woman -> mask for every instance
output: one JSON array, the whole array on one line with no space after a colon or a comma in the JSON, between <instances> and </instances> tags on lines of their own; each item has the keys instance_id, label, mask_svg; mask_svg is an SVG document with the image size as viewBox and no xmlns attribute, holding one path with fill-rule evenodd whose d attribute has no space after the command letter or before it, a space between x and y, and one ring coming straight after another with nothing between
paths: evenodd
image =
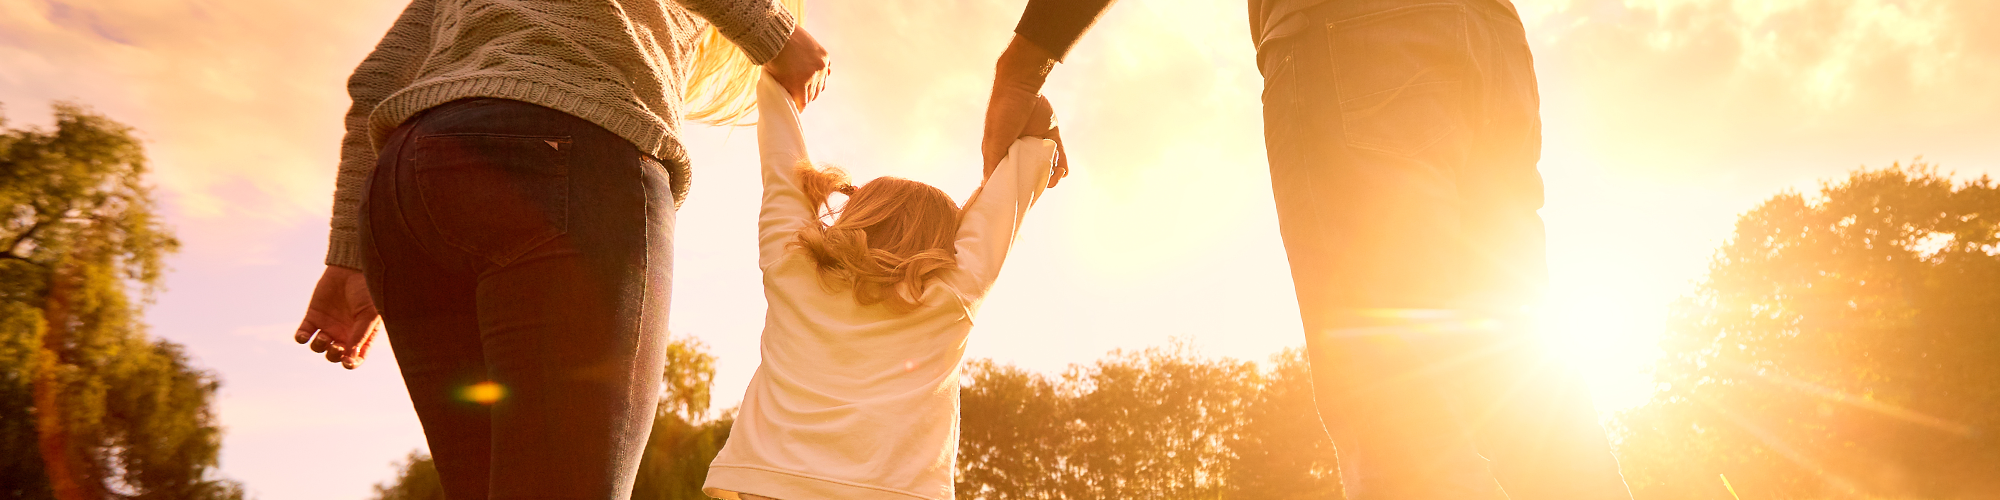
<instances>
[{"instance_id":1,"label":"woman","mask_svg":"<svg viewBox=\"0 0 2000 500\"><path fill-rule=\"evenodd\" d=\"M599 0L588 2L529 0L414 0L348 81L354 104L347 117L326 268L295 338L351 370L365 360L379 309L448 496L458 500L490 498L628 498L656 404L663 363L675 208L687 184L687 162L677 129L690 100L696 117L728 122L745 115L761 64L806 105L826 75L826 55L786 9L770 0Z\"/></svg>"}]
</instances>

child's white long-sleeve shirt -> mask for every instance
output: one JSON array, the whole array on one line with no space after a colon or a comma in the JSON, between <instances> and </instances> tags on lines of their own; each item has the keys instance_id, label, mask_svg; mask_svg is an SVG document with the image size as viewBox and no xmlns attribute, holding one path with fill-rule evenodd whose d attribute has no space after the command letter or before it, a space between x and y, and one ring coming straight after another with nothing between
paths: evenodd
<instances>
[{"instance_id":1,"label":"child's white long-sleeve shirt","mask_svg":"<svg viewBox=\"0 0 2000 500\"><path fill-rule=\"evenodd\" d=\"M956 262L962 272L927 285L917 310L897 314L881 304L860 306L851 289L830 293L820 282L816 262L804 252L788 249L797 232L815 219L815 210L799 187L795 167L808 158L798 117L787 92L766 74L758 87L758 136L765 187L759 223L759 248L768 310L761 344L762 362L749 385L727 443L711 465L703 491L713 496L733 500L744 492L785 500L834 499L951 499L958 432L959 373L974 314L994 281L1025 214L1047 184L1055 151L1055 141L1025 138L1012 145L1009 154L964 207L956 239Z\"/></svg>"}]
</instances>

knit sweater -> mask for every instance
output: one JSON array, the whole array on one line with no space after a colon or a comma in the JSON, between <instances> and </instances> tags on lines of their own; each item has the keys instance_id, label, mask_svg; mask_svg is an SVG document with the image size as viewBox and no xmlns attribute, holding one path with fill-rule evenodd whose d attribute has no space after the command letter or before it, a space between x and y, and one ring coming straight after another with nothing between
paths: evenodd
<instances>
[{"instance_id":1,"label":"knit sweater","mask_svg":"<svg viewBox=\"0 0 2000 500\"><path fill-rule=\"evenodd\" d=\"M686 154L678 138L683 111L682 96L700 34L712 23L756 64L767 62L783 48L796 25L793 16L772 0L413 0L370 54L359 65L347 83L352 105L346 116L326 264L360 269L359 207L382 141L398 124L426 109L461 98L488 97L521 101L559 110L592 122L632 142L641 151L672 167L676 200L684 194L688 177Z\"/></svg>"}]
</instances>

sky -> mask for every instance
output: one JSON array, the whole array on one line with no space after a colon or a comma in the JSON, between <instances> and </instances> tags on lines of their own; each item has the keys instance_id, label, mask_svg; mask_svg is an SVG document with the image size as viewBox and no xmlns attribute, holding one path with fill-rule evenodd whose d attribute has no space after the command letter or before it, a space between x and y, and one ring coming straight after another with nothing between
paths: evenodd
<instances>
[{"instance_id":1,"label":"sky","mask_svg":"<svg viewBox=\"0 0 2000 500\"><path fill-rule=\"evenodd\" d=\"M1966 178L2000 171L2000 61L2000 31L1980 24L2000 17L2000 3L1975 0L1519 0L1541 83L1551 282L1549 329L1561 354L1588 376L1603 411L1643 403L1655 339L1672 300L1691 293L1739 214L1783 190L1811 191L1854 170L1921 159ZM184 244L146 316L153 334L181 343L224 382L216 407L225 432L221 472L265 499L355 499L392 475L391 463L424 443L387 349L360 370L343 372L289 341L321 266L348 74L402 8L396 0L0 0L0 112L11 126L47 126L51 101L73 100L135 127L145 143L162 208ZM1061 116L1074 174L1035 207L974 332L969 354L1051 373L1109 353L1185 342L1205 355L1260 361L1303 340L1271 201L1262 143L1260 90L1241 3L1229 1L1123 0L1054 72L1046 89ZM962 198L977 186L979 120L994 58L1006 43L1024 0L809 2L806 26L832 53L837 71L803 118L815 156L865 178L891 174L931 182ZM752 130L690 126L686 137L695 165L694 191L679 215L672 331L699 339L718 357L717 406L734 405L755 366L763 303L753 259L757 179Z\"/></svg>"}]
</instances>

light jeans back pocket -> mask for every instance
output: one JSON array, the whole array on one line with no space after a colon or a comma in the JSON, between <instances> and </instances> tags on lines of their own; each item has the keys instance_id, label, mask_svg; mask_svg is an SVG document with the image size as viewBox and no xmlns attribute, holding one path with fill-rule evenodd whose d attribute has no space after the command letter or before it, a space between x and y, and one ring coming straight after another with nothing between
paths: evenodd
<instances>
[{"instance_id":1,"label":"light jeans back pocket","mask_svg":"<svg viewBox=\"0 0 2000 500\"><path fill-rule=\"evenodd\" d=\"M519 136L484 134L447 134L418 137L414 143L413 165L422 202L444 242L503 267L531 249L567 232L569 186L567 158L571 142L568 136Z\"/></svg>"},{"instance_id":2,"label":"light jeans back pocket","mask_svg":"<svg viewBox=\"0 0 2000 500\"><path fill-rule=\"evenodd\" d=\"M1347 146L1405 157L1416 157L1455 134L1464 135L1462 122L1476 74L1468 38L1467 12L1457 4L1425 4L1391 9L1329 23L1326 27L1329 57Z\"/></svg>"}]
</instances>

